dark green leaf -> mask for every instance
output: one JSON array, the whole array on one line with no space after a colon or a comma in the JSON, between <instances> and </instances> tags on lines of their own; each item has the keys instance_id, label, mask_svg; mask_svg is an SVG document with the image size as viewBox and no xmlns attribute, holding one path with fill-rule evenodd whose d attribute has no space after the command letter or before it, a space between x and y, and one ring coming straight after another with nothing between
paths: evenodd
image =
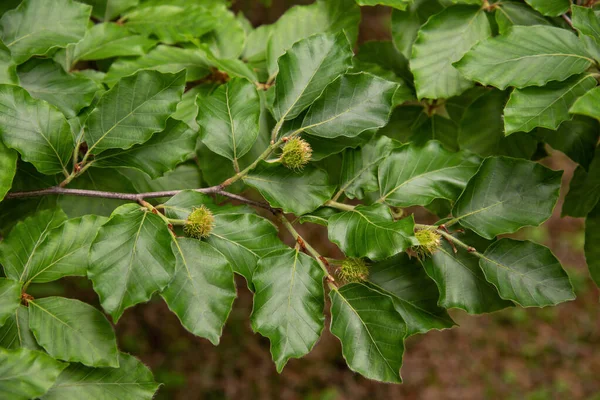
<instances>
[{"instance_id":1,"label":"dark green leaf","mask_svg":"<svg viewBox=\"0 0 600 400\"><path fill-rule=\"evenodd\" d=\"M498 25L499 33L503 35L507 33L512 26L517 25L531 26L532 25L551 25L551 23L542 15L525 4L521 3L507 1L503 1L499 3L498 2L495 13L495 19Z\"/></svg>"},{"instance_id":2,"label":"dark green leaf","mask_svg":"<svg viewBox=\"0 0 600 400\"><path fill-rule=\"evenodd\" d=\"M600 199L600 151L596 151L593 159L590 164L588 173L583 167L578 166L570 182L570 187L564 202L562 210L562 216L585 217L596 205Z\"/></svg>"},{"instance_id":3,"label":"dark green leaf","mask_svg":"<svg viewBox=\"0 0 600 400\"><path fill-rule=\"evenodd\" d=\"M596 285L600 287L600 248L598 245L600 238L600 206L596 205L592 211L587 216L585 224L585 255L590 275Z\"/></svg>"},{"instance_id":4,"label":"dark green leaf","mask_svg":"<svg viewBox=\"0 0 600 400\"><path fill-rule=\"evenodd\" d=\"M420 146L425 146L428 141L432 140L436 140L443 144L444 148L454 152L458 151L458 144L457 140L459 131L459 127L455 121L436 114L429 116L422 111L415 121L409 128L412 134L409 141Z\"/></svg>"},{"instance_id":5,"label":"dark green leaf","mask_svg":"<svg viewBox=\"0 0 600 400\"><path fill-rule=\"evenodd\" d=\"M16 151L9 148L5 146L3 142L0 139L0 201L2 201L7 193L11 188L13 184L13 179L16 173L17 167L17 162L18 156Z\"/></svg>"},{"instance_id":6,"label":"dark green leaf","mask_svg":"<svg viewBox=\"0 0 600 400\"><path fill-rule=\"evenodd\" d=\"M575 101L573 105L569 110L570 113L583 115L591 117L596 119L600 121L600 87L596 87L588 92L584 95Z\"/></svg>"},{"instance_id":7,"label":"dark green leaf","mask_svg":"<svg viewBox=\"0 0 600 400\"><path fill-rule=\"evenodd\" d=\"M18 77L16 73L16 65L14 61L11 57L10 51L0 40L0 84L18 84Z\"/></svg>"},{"instance_id":8,"label":"dark green leaf","mask_svg":"<svg viewBox=\"0 0 600 400\"><path fill-rule=\"evenodd\" d=\"M33 350L41 350L34 337L29 327L29 312L28 308L20 304L13 314L5 321L4 325L0 326L0 348L15 349L23 347Z\"/></svg>"},{"instance_id":9,"label":"dark green leaf","mask_svg":"<svg viewBox=\"0 0 600 400\"><path fill-rule=\"evenodd\" d=\"M6 278L0 278L0 326L2 326L9 317L14 314L20 303L21 297L21 285L18 281Z\"/></svg>"},{"instance_id":10,"label":"dark green leaf","mask_svg":"<svg viewBox=\"0 0 600 400\"><path fill-rule=\"evenodd\" d=\"M409 6L407 11L392 10L392 35L393 41L398 50L406 57L410 58L412 51L412 47L421 26L433 15L438 13L443 10L442 5L436 0L415 0Z\"/></svg>"},{"instance_id":11,"label":"dark green leaf","mask_svg":"<svg viewBox=\"0 0 600 400\"><path fill-rule=\"evenodd\" d=\"M529 5L544 15L549 16L559 16L567 12L571 5L571 0L525 0Z\"/></svg>"}]
</instances>

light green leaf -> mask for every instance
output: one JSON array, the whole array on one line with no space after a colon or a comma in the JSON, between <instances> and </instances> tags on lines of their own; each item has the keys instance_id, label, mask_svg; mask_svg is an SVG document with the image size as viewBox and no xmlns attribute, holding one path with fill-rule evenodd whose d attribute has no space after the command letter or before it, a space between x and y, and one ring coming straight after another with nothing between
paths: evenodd
<instances>
[{"instance_id":1,"label":"light green leaf","mask_svg":"<svg viewBox=\"0 0 600 400\"><path fill-rule=\"evenodd\" d=\"M206 338L214 345L218 345L223 328L231 310L236 294L233 272L227 259L220 253L208 244L191 238L178 238L173 241L172 249L176 256L177 262L176 271L173 279L161 295L169 307L178 317L185 328L195 335Z\"/></svg>"},{"instance_id":2,"label":"light green leaf","mask_svg":"<svg viewBox=\"0 0 600 400\"><path fill-rule=\"evenodd\" d=\"M29 326L29 312L27 307L23 305L20 305L0 327L0 348L15 349L23 347L32 350L41 350L32 333Z\"/></svg>"},{"instance_id":3,"label":"light green leaf","mask_svg":"<svg viewBox=\"0 0 600 400\"><path fill-rule=\"evenodd\" d=\"M167 117L174 112L183 92L185 77L185 72L174 74L163 74L158 71L140 71L134 75L122 79L110 90L105 93L95 109L90 115L85 123L86 129L84 133L84 137L92 154L98 154L105 150L113 148L127 149L137 144L146 142L154 133L165 129Z\"/></svg>"},{"instance_id":4,"label":"light green leaf","mask_svg":"<svg viewBox=\"0 0 600 400\"><path fill-rule=\"evenodd\" d=\"M346 211L329 217L328 232L330 241L339 246L347 257L364 257L374 260L379 260L387 258L404 251L409 247L419 244L414 235L414 221L412 216L395 222L388 207L380 203L369 206L358 205L351 211Z\"/></svg>"},{"instance_id":5,"label":"light green leaf","mask_svg":"<svg viewBox=\"0 0 600 400\"><path fill-rule=\"evenodd\" d=\"M379 5L392 7L401 10L405 10L408 5L413 1L411 0L355 0L361 6L374 6Z\"/></svg>"},{"instance_id":6,"label":"light green leaf","mask_svg":"<svg viewBox=\"0 0 600 400\"><path fill-rule=\"evenodd\" d=\"M389 156L392 151L397 145L393 140L385 136L381 136L371 140L365 145L357 149L346 150L343 154L343 162L341 170L340 190L348 197L362 199L366 192L372 192L378 190L379 186L377 179L377 169L380 163Z\"/></svg>"},{"instance_id":7,"label":"light green leaf","mask_svg":"<svg viewBox=\"0 0 600 400\"><path fill-rule=\"evenodd\" d=\"M244 182L258 190L272 207L281 208L287 213L293 213L297 215L305 214L315 210L332 197L336 186L330 184L327 172L309 165L300 172L288 169L278 163L273 165L262 161L258 166L244 178Z\"/></svg>"},{"instance_id":8,"label":"light green leaf","mask_svg":"<svg viewBox=\"0 0 600 400\"><path fill-rule=\"evenodd\" d=\"M44 101L34 99L21 87L9 85L0 85L0 138L7 147L17 150L21 155L23 160L32 163L40 173L53 175L61 172L67 174L67 165L71 157L74 146L70 128L64 116L56 109Z\"/></svg>"},{"instance_id":9,"label":"light green leaf","mask_svg":"<svg viewBox=\"0 0 600 400\"><path fill-rule=\"evenodd\" d=\"M199 127L196 121L196 119L199 109L197 102L202 98L209 96L212 91L219 85L213 83L211 84L195 86L183 94L182 99L178 104L175 113L170 117L184 122L197 133L199 131Z\"/></svg>"},{"instance_id":10,"label":"light green leaf","mask_svg":"<svg viewBox=\"0 0 600 400\"><path fill-rule=\"evenodd\" d=\"M433 15L438 13L444 9L438 0L414 0L409 6L407 11L393 10L392 15L392 38L396 47L406 58L410 58L412 51L412 47L421 26Z\"/></svg>"},{"instance_id":11,"label":"light green leaf","mask_svg":"<svg viewBox=\"0 0 600 400\"><path fill-rule=\"evenodd\" d=\"M172 197L165 203L161 206L165 209L165 214L168 218L179 219L187 219L192 210L202 205L206 207L216 216L223 214L239 214L252 213L254 212L252 208L245 206L236 206L226 203L218 205L214 202L213 198L206 194L200 193L193 190L183 190Z\"/></svg>"},{"instance_id":12,"label":"light green leaf","mask_svg":"<svg viewBox=\"0 0 600 400\"><path fill-rule=\"evenodd\" d=\"M590 57L576 35L562 28L543 26L515 26L505 35L495 37L481 42L476 45L459 61L453 65L466 77L485 85L489 85L504 89L509 86L520 88L531 86L543 86L547 83L555 80L562 81L573 75L583 72L594 62Z\"/></svg>"},{"instance_id":13,"label":"light green leaf","mask_svg":"<svg viewBox=\"0 0 600 400\"><path fill-rule=\"evenodd\" d=\"M0 139L0 201L2 201L7 193L11 188L13 183L13 179L16 173L18 156L16 151L9 148L5 146L3 142Z\"/></svg>"},{"instance_id":14,"label":"light green leaf","mask_svg":"<svg viewBox=\"0 0 600 400\"><path fill-rule=\"evenodd\" d=\"M129 59L125 58L115 61L111 66L104 79L104 83L111 87L115 85L120 79L141 70L147 70L158 71L164 73L178 73L185 69L185 77L186 81L193 81L201 79L210 73L210 64L204 51L200 49L194 49L180 48L171 46L159 45L147 54L135 59Z\"/></svg>"},{"instance_id":15,"label":"light green leaf","mask_svg":"<svg viewBox=\"0 0 600 400\"><path fill-rule=\"evenodd\" d=\"M577 167L571 180L569 190L565 199L562 210L562 216L585 217L596 205L600 199L600 151L596 151L593 159L590 164L588 173L581 165Z\"/></svg>"},{"instance_id":16,"label":"light green leaf","mask_svg":"<svg viewBox=\"0 0 600 400\"><path fill-rule=\"evenodd\" d=\"M175 119L169 118L163 131L154 134L148 141L125 150L118 149L105 151L94 158L94 167L115 168L124 167L138 169L154 179L162 176L167 172L175 169L177 165L187 160L195 150L197 138L197 133L186 124Z\"/></svg>"},{"instance_id":17,"label":"light green leaf","mask_svg":"<svg viewBox=\"0 0 600 400\"><path fill-rule=\"evenodd\" d=\"M57 361L42 352L23 349L8 350L0 348L0 396L7 399L16 400L27 400L41 396L52 386L61 372L68 364Z\"/></svg>"},{"instance_id":18,"label":"light green leaf","mask_svg":"<svg viewBox=\"0 0 600 400\"><path fill-rule=\"evenodd\" d=\"M108 21L115 18L125 11L129 9L138 5L140 0L82 0L81 2L88 4L93 6L92 12L92 16L104 21ZM97 25L103 25L102 23Z\"/></svg>"},{"instance_id":19,"label":"light green leaf","mask_svg":"<svg viewBox=\"0 0 600 400\"><path fill-rule=\"evenodd\" d=\"M58 108L67 118L74 118L80 110L90 104L94 98L95 93L102 89L100 86L92 80L79 76L79 77L66 73L59 65L50 60L46 60L34 59L19 67L18 72L21 86L25 89L35 98L44 100Z\"/></svg>"},{"instance_id":20,"label":"light green leaf","mask_svg":"<svg viewBox=\"0 0 600 400\"><path fill-rule=\"evenodd\" d=\"M369 266L369 281L384 289L392 298L395 308L406 323L408 336L418 333L424 333L433 329L440 330L453 327L455 323L448 314L446 310L437 305L440 294L434 282L428 277L423 268L415 258L411 258L404 253Z\"/></svg>"},{"instance_id":21,"label":"light green leaf","mask_svg":"<svg viewBox=\"0 0 600 400\"><path fill-rule=\"evenodd\" d=\"M422 262L426 272L436 283L440 293L439 306L446 308L459 308L471 314L479 314L497 311L513 305L511 302L501 299L495 287L487 281L480 267L478 258L462 249L458 249L457 254L448 243L442 242L441 246L429 257Z\"/></svg>"},{"instance_id":22,"label":"light green leaf","mask_svg":"<svg viewBox=\"0 0 600 400\"><path fill-rule=\"evenodd\" d=\"M125 309L141 302L148 301L154 292L163 290L171 280L175 269L175 257L171 248L172 237L165 222L155 214L138 209L123 214L119 213L126 205L115 210L108 222L101 227L90 249L88 276L93 282L94 289L99 296L101 305L112 317L115 322L120 318Z\"/></svg>"},{"instance_id":23,"label":"light green leaf","mask_svg":"<svg viewBox=\"0 0 600 400\"><path fill-rule=\"evenodd\" d=\"M18 281L6 278L0 278L0 326L2 326L9 317L14 314L20 303L21 297L21 285Z\"/></svg>"},{"instance_id":24,"label":"light green leaf","mask_svg":"<svg viewBox=\"0 0 600 400\"><path fill-rule=\"evenodd\" d=\"M335 138L341 136L354 137L367 130L383 127L388 121L392 105L392 99L397 88L397 84L366 73L342 75L326 87L321 96L311 106L304 118L300 130L312 135L327 138Z\"/></svg>"},{"instance_id":25,"label":"light green leaf","mask_svg":"<svg viewBox=\"0 0 600 400\"><path fill-rule=\"evenodd\" d=\"M596 119L600 121L600 87L596 87L588 92L578 99L575 102L569 110L570 113L583 115L591 117Z\"/></svg>"},{"instance_id":26,"label":"light green leaf","mask_svg":"<svg viewBox=\"0 0 600 400\"><path fill-rule=\"evenodd\" d=\"M49 231L42 243L30 255L28 260L29 266L26 272L22 277L22 281L27 283L31 282L42 283L53 281L66 276L87 276L87 262L90 245L97 233L100 226L106 222L106 218L93 215L88 215L83 217L68 220L58 227Z\"/></svg>"},{"instance_id":27,"label":"light green leaf","mask_svg":"<svg viewBox=\"0 0 600 400\"><path fill-rule=\"evenodd\" d=\"M488 281L498 288L501 297L514 301L524 307L543 307L575 299L575 295L567 274L562 268L560 263L548 248L530 241L518 241L513 239L505 238L491 244L480 259L480 265Z\"/></svg>"},{"instance_id":28,"label":"light green leaf","mask_svg":"<svg viewBox=\"0 0 600 400\"><path fill-rule=\"evenodd\" d=\"M600 44L600 22L598 18L598 12L588 7L581 7L576 5L572 5L572 22L574 27L579 33L587 36L593 39L595 42Z\"/></svg>"},{"instance_id":29,"label":"light green leaf","mask_svg":"<svg viewBox=\"0 0 600 400\"><path fill-rule=\"evenodd\" d=\"M600 287L600 248L597 244L600 239L600 206L596 205L592 211L587 216L585 223L585 243L584 247L586 260L590 275L595 284Z\"/></svg>"},{"instance_id":30,"label":"light green leaf","mask_svg":"<svg viewBox=\"0 0 600 400\"><path fill-rule=\"evenodd\" d=\"M29 301L29 317L30 327L38 343L54 358L72 362L80 362L85 365L99 367L118 367L118 353L115 335L110 324L106 318L99 310L81 301L59 297L48 297Z\"/></svg>"},{"instance_id":31,"label":"light green leaf","mask_svg":"<svg viewBox=\"0 0 600 400\"><path fill-rule=\"evenodd\" d=\"M465 79L451 64L459 60L475 43L490 36L491 32L490 26L484 11L476 7L459 5L450 7L430 18L420 29L416 40L412 48L410 67L415 79L415 85L418 98L446 98L458 95L474 85L469 79Z\"/></svg>"},{"instance_id":32,"label":"light green leaf","mask_svg":"<svg viewBox=\"0 0 600 400\"><path fill-rule=\"evenodd\" d=\"M152 400L159 386L154 380L152 373L144 364L131 355L119 353L119 368L92 368L79 364L72 364L61 373L56 382L45 395L40 398L43 400L76 400L85 399L119 400L123 399Z\"/></svg>"},{"instance_id":33,"label":"light green leaf","mask_svg":"<svg viewBox=\"0 0 600 400\"><path fill-rule=\"evenodd\" d=\"M16 73L16 65L14 61L11 56L10 50L0 41L0 84L18 84L18 77Z\"/></svg>"},{"instance_id":34,"label":"light green leaf","mask_svg":"<svg viewBox=\"0 0 600 400\"><path fill-rule=\"evenodd\" d=\"M444 149L438 141L430 141L423 147L412 145L406 145L396 150L380 164L378 174L380 190L379 202L384 202L390 205L404 207L414 205L426 205L438 198L446 199L452 201L457 199L471 177L475 174L480 163L480 158L466 153L452 153Z\"/></svg>"},{"instance_id":35,"label":"light green leaf","mask_svg":"<svg viewBox=\"0 0 600 400\"><path fill-rule=\"evenodd\" d=\"M358 34L358 26L361 18L359 6L352 0L319 0L310 5L293 7L283 14L272 27L267 47L267 69L270 77L275 77L278 71L277 60L295 43L317 33L336 33L344 31L351 45L355 44Z\"/></svg>"},{"instance_id":36,"label":"light green leaf","mask_svg":"<svg viewBox=\"0 0 600 400\"><path fill-rule=\"evenodd\" d=\"M278 60L279 72L275 83L275 98L273 106L273 115L278 122L295 118L318 98L329 83L348 69L351 65L352 50L344 32L334 34L320 34L311 36L296 43Z\"/></svg>"},{"instance_id":37,"label":"light green leaf","mask_svg":"<svg viewBox=\"0 0 600 400\"><path fill-rule=\"evenodd\" d=\"M495 18L501 35L505 35L513 25L519 25L528 26L535 25L546 25L550 26L552 24L542 15L532 9L526 4L507 1L502 1L496 5Z\"/></svg>"},{"instance_id":38,"label":"light green leaf","mask_svg":"<svg viewBox=\"0 0 600 400\"><path fill-rule=\"evenodd\" d=\"M208 44L210 51L219 58L235 60L242 54L246 40L246 33L243 26L234 13L224 6L219 11L217 16L218 20L215 30L206 35L202 38L203 42Z\"/></svg>"},{"instance_id":39,"label":"light green leaf","mask_svg":"<svg viewBox=\"0 0 600 400\"><path fill-rule=\"evenodd\" d=\"M23 283L31 268L31 257L38 249L46 237L52 229L62 224L67 218L62 210L55 208L48 210L43 210L29 217L18 223L0 243L0 264L4 267L4 271L7 277Z\"/></svg>"},{"instance_id":40,"label":"light green leaf","mask_svg":"<svg viewBox=\"0 0 600 400\"><path fill-rule=\"evenodd\" d=\"M485 159L478 171L469 182L452 210L452 214L463 227L471 229L484 238L491 239L500 234L512 233L525 226L538 226L549 218L558 199L561 181L562 171L554 171L534 162L504 157L492 157Z\"/></svg>"},{"instance_id":41,"label":"light green leaf","mask_svg":"<svg viewBox=\"0 0 600 400\"><path fill-rule=\"evenodd\" d=\"M514 89L504 110L504 121L506 136L515 132L529 132L538 126L555 130L563 122L573 117L569 113L569 109L577 99L589 90L596 86L596 79L590 75L576 75L562 82L551 82L543 87L530 87L522 89Z\"/></svg>"},{"instance_id":42,"label":"light green leaf","mask_svg":"<svg viewBox=\"0 0 600 400\"><path fill-rule=\"evenodd\" d=\"M351 370L355 371L368 378L391 383L401 383L400 371L404 349L404 344L403 340L406 333L406 326L401 316L395 309L392 298L363 284L351 283L330 292L332 317L330 330L342 342L342 352Z\"/></svg>"},{"instance_id":43,"label":"light green leaf","mask_svg":"<svg viewBox=\"0 0 600 400\"><path fill-rule=\"evenodd\" d=\"M197 121L202 130L201 140L210 150L233 161L234 165L238 165L238 160L250 150L256 141L259 132L260 100L255 85L246 79L238 78L229 81L228 83L217 88L211 95L200 100Z\"/></svg>"},{"instance_id":44,"label":"light green leaf","mask_svg":"<svg viewBox=\"0 0 600 400\"><path fill-rule=\"evenodd\" d=\"M13 58L18 65L35 55L44 55L50 50L57 47L65 47L69 44L77 42L83 38L92 7L70 0L57 0L50 2L43 0L23 0L18 7L5 13L0 20L0 38L10 50Z\"/></svg>"},{"instance_id":45,"label":"light green leaf","mask_svg":"<svg viewBox=\"0 0 600 400\"><path fill-rule=\"evenodd\" d=\"M323 278L325 274L314 259L296 249L287 248L273 252L259 261L253 280L256 290L251 318L252 329L264 336L269 338L271 342L271 352L277 371L281 372L290 358L300 358L309 353L319 338L323 329L324 319L323 311L324 301Z\"/></svg>"},{"instance_id":46,"label":"light green leaf","mask_svg":"<svg viewBox=\"0 0 600 400\"><path fill-rule=\"evenodd\" d=\"M525 0L529 5L542 14L548 16L553 16L555 17L565 13L568 11L571 5L571 0Z\"/></svg>"}]
</instances>

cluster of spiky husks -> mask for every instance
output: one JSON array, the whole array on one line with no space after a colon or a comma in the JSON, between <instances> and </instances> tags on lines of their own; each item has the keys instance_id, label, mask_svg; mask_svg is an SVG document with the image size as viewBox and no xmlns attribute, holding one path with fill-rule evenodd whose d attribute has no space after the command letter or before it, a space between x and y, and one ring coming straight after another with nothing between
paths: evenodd
<instances>
[{"instance_id":1,"label":"cluster of spiky husks","mask_svg":"<svg viewBox=\"0 0 600 400\"><path fill-rule=\"evenodd\" d=\"M189 236L198 239L207 238L214 227L214 217L211 211L206 206L202 205L193 209L186 221L184 228L184 232Z\"/></svg>"},{"instance_id":2,"label":"cluster of spiky husks","mask_svg":"<svg viewBox=\"0 0 600 400\"><path fill-rule=\"evenodd\" d=\"M423 258L430 255L440 247L441 243L441 235L437 232L433 230L429 229L416 230L415 235L419 242L418 246L413 247L413 249L419 258Z\"/></svg>"},{"instance_id":3,"label":"cluster of spiky husks","mask_svg":"<svg viewBox=\"0 0 600 400\"><path fill-rule=\"evenodd\" d=\"M338 277L345 283L357 282L361 282L367 280L369 275L369 270L367 265L363 259L357 258L346 258L342 263L337 272Z\"/></svg>"},{"instance_id":4,"label":"cluster of spiky husks","mask_svg":"<svg viewBox=\"0 0 600 400\"><path fill-rule=\"evenodd\" d=\"M286 143L280 157L280 162L289 169L300 170L311 160L312 154L312 149L309 143L302 139L298 138L293 138Z\"/></svg>"}]
</instances>

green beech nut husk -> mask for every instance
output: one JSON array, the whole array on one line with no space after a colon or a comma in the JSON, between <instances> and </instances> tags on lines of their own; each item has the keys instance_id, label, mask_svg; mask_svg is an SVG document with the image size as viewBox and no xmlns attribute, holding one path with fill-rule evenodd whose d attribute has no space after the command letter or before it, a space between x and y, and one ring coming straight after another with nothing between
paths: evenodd
<instances>
[{"instance_id":1,"label":"green beech nut husk","mask_svg":"<svg viewBox=\"0 0 600 400\"><path fill-rule=\"evenodd\" d=\"M413 248L419 258L427 256L431 254L440 247L441 243L441 235L433 230L427 229L424 229L416 231L415 236L419 242L419 245Z\"/></svg>"},{"instance_id":2,"label":"green beech nut husk","mask_svg":"<svg viewBox=\"0 0 600 400\"><path fill-rule=\"evenodd\" d=\"M348 283L353 282L359 282L367 280L369 275L369 271L365 261L359 258L347 258L342 262L341 266L338 271L338 275L341 280Z\"/></svg>"},{"instance_id":3,"label":"green beech nut husk","mask_svg":"<svg viewBox=\"0 0 600 400\"><path fill-rule=\"evenodd\" d=\"M184 232L189 236L198 239L207 238L214 227L214 217L211 211L203 205L202 206L193 209L186 221L184 228Z\"/></svg>"},{"instance_id":4,"label":"green beech nut husk","mask_svg":"<svg viewBox=\"0 0 600 400\"><path fill-rule=\"evenodd\" d=\"M293 138L287 142L283 148L283 151L280 158L280 162L286 167L290 169L299 170L303 168L311 160L312 154L312 149L309 143L302 139L298 138Z\"/></svg>"}]
</instances>

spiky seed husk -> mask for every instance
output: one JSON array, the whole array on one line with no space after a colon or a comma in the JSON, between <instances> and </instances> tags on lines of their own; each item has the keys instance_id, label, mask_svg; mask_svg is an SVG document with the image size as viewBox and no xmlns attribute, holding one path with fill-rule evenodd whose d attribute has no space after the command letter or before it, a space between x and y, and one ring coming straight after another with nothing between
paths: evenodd
<instances>
[{"instance_id":1,"label":"spiky seed husk","mask_svg":"<svg viewBox=\"0 0 600 400\"><path fill-rule=\"evenodd\" d=\"M282 164L289 169L300 170L311 160L312 154L312 149L309 143L302 139L298 138L293 138L287 142L283 148L283 151L280 158Z\"/></svg>"},{"instance_id":2,"label":"spiky seed husk","mask_svg":"<svg viewBox=\"0 0 600 400\"><path fill-rule=\"evenodd\" d=\"M367 280L369 275L369 271L367 265L363 259L357 258L346 258L342 263L338 271L338 275L340 279L346 283L357 282L361 282Z\"/></svg>"},{"instance_id":3,"label":"spiky seed husk","mask_svg":"<svg viewBox=\"0 0 600 400\"><path fill-rule=\"evenodd\" d=\"M419 245L413 248L419 258L425 257L433 253L440 247L441 243L441 235L435 231L430 229L423 229L415 232L415 236L419 242Z\"/></svg>"},{"instance_id":4,"label":"spiky seed husk","mask_svg":"<svg viewBox=\"0 0 600 400\"><path fill-rule=\"evenodd\" d=\"M198 239L207 238L214 227L214 217L211 211L206 206L202 205L199 207L195 207L188 217L183 231L189 236Z\"/></svg>"}]
</instances>

